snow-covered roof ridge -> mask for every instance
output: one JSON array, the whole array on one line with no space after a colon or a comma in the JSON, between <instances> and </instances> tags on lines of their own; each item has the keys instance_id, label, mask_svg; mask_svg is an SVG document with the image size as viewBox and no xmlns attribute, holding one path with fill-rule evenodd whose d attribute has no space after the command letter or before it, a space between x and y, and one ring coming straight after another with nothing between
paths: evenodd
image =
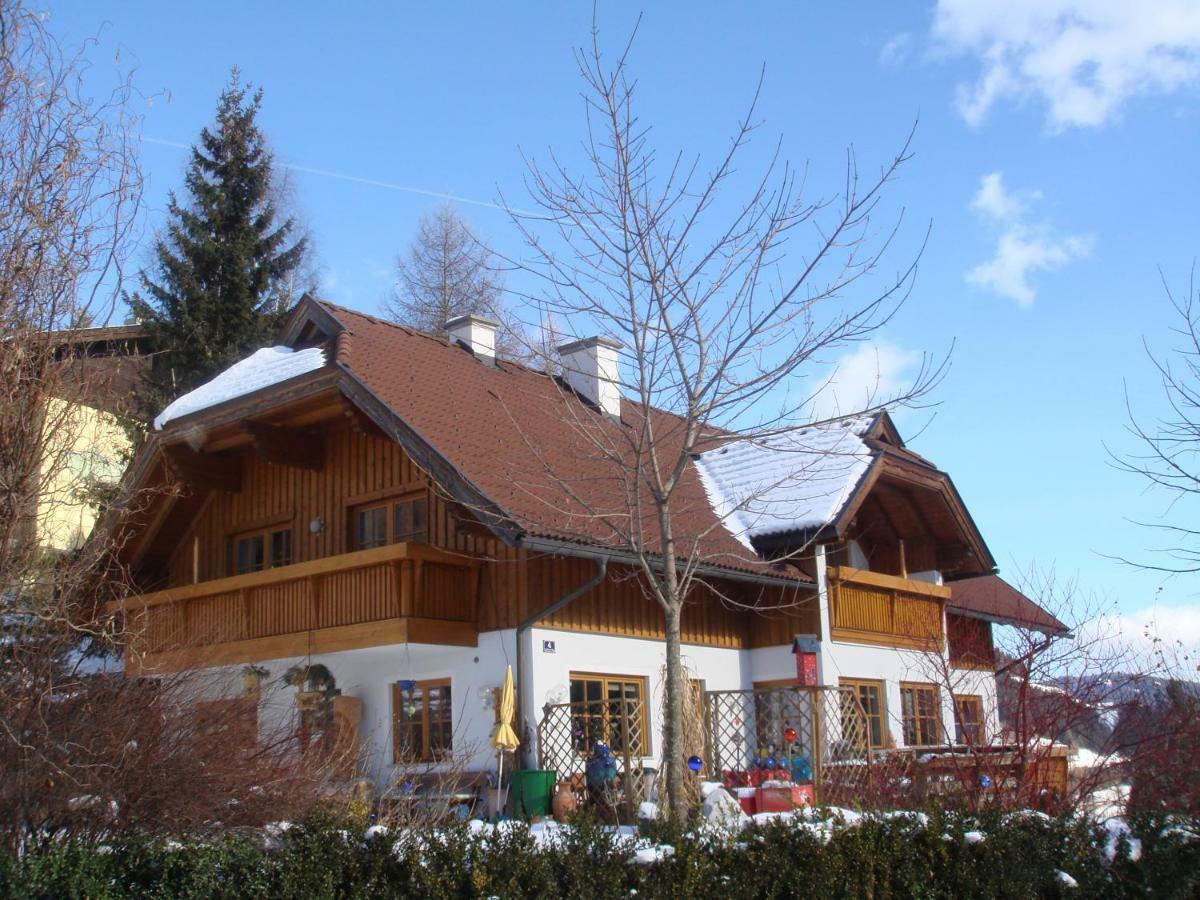
<instances>
[{"instance_id":1,"label":"snow-covered roof ridge","mask_svg":"<svg viewBox=\"0 0 1200 900\"><path fill-rule=\"evenodd\" d=\"M761 437L734 440L697 456L696 466L713 509L738 540L749 547L751 539L767 535L819 528L835 519L870 466L873 454L863 439L874 422L874 417L859 416L788 430Z\"/></svg>"},{"instance_id":2,"label":"snow-covered roof ridge","mask_svg":"<svg viewBox=\"0 0 1200 900\"><path fill-rule=\"evenodd\" d=\"M170 421L322 368L326 363L325 351L319 347L297 350L284 346L260 348L248 357L234 364L209 381L173 401L154 420L155 430L161 430Z\"/></svg>"}]
</instances>

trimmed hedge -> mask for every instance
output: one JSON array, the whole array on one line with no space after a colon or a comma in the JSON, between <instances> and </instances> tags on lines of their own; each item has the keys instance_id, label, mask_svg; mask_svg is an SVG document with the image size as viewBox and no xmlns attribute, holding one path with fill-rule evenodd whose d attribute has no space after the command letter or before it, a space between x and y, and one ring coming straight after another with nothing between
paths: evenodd
<instances>
[{"instance_id":1,"label":"trimmed hedge","mask_svg":"<svg viewBox=\"0 0 1200 900\"><path fill-rule=\"evenodd\" d=\"M1036 815L976 818L933 811L922 816L865 817L858 823L805 826L782 820L743 832L735 842L668 834L659 828L653 839L674 846L675 854L653 865L637 865L619 837L584 818L551 849L542 849L525 827L474 835L464 826L426 834L360 836L335 820L315 819L268 841L261 833L177 842L130 835L98 848L58 841L0 858L0 895L17 898L215 898L472 897L665 898L717 896L725 900L797 896L883 898L1200 897L1200 844L1195 831L1148 818L1133 825L1137 848L1081 820L1050 820ZM1059 873L1068 873L1078 886L1069 886Z\"/></svg>"}]
</instances>

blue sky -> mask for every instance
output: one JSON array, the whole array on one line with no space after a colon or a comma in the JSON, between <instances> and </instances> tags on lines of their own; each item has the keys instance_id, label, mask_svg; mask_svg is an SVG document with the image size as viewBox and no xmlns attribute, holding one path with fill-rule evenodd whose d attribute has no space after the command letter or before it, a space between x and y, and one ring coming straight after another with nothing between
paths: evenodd
<instances>
[{"instance_id":1,"label":"blue sky","mask_svg":"<svg viewBox=\"0 0 1200 900\"><path fill-rule=\"evenodd\" d=\"M886 210L907 217L895 266L933 225L914 293L899 317L870 351L845 361L841 377L847 391L878 368L886 384L902 379L922 352L954 349L951 372L935 394L936 410L901 416L916 448L951 473L1006 574L1047 568L1120 608L1135 626L1156 606L1161 628L1200 644L1199 580L1161 578L1106 560L1102 554L1139 555L1157 539L1127 520L1160 520L1168 501L1108 464L1104 444L1126 450L1124 389L1149 417L1162 408L1141 340L1166 351L1171 321L1158 270L1183 292L1197 251L1200 186L1195 174L1200 118L1200 13L1188 2L942 0L937 3L756 4L662 3L647 6L633 56L644 118L661 150L707 153L721 148L765 65L760 138L746 161L750 168L779 137L785 157L810 166L809 187L826 196L839 190L847 145L872 169L896 151L916 119L915 155L886 195ZM233 64L265 91L262 122L280 161L290 164L296 207L314 235L328 299L372 312L390 288L395 255L409 242L420 216L444 193L480 202L461 209L501 249L516 250L516 237L494 204L501 193L518 207L524 197L522 153L575 152L584 124L572 48L589 39L591 6L581 3L480 4L214 3L200 4L51 2L53 30L69 43L99 33L92 76L100 84L119 66L132 67L141 93L149 227L160 221L168 190L179 187L187 145L208 121ZM608 47L623 41L638 15L634 5L601 3L599 21Z\"/></svg>"}]
</instances>

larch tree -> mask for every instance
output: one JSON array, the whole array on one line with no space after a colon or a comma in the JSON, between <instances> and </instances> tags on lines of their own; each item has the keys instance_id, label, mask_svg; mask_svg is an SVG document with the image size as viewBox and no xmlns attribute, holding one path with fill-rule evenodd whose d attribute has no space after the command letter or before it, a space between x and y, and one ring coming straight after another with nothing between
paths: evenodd
<instances>
[{"instance_id":1,"label":"larch tree","mask_svg":"<svg viewBox=\"0 0 1200 900\"><path fill-rule=\"evenodd\" d=\"M149 415L270 340L296 295L296 274L304 271L308 241L298 234L294 219L281 217L272 155L257 121L263 94L242 83L236 67L218 103L215 126L203 129L185 174L186 201L170 195L167 223L154 248L154 267L141 273L141 291L126 299L137 320L143 325L157 353L148 371L144 405Z\"/></svg>"},{"instance_id":2,"label":"larch tree","mask_svg":"<svg viewBox=\"0 0 1200 900\"><path fill-rule=\"evenodd\" d=\"M570 473L550 471L572 509L583 509L592 531L605 530L607 542L640 571L643 588L663 613L666 657L663 759L668 816L681 822L687 814L684 711L686 685L681 656L681 621L686 604L703 587L721 593L713 581L703 583L703 536L684 530L681 491L696 455L731 439L770 441L796 431L811 419L813 396L828 383L830 362L886 325L909 293L920 251L886 275L879 270L899 224L877 221L882 192L908 156L908 142L871 177L861 181L853 152L848 154L843 189L830 197L807 197L795 171L774 155L755 177L740 173L738 163L753 132L757 94L720 155L709 167L682 154L658 157L635 105L636 81L628 70L631 42L615 60L603 56L595 28L590 47L577 53L588 123L579 168L554 153L546 165L530 160L527 181L534 208L529 214L509 206L509 216L526 241L527 252L506 262L522 271L523 299L579 334L600 336L623 347L617 380L623 399L619 420L605 427L584 415L567 422L620 486L614 508L596 509L583 485L572 484ZM884 398L874 391L862 406L844 412L863 415L922 396L944 369L926 358L908 387ZM786 245L803 228L810 240L801 253ZM533 466L541 459L534 436L528 436ZM748 500L722 511L727 523Z\"/></svg>"},{"instance_id":3,"label":"larch tree","mask_svg":"<svg viewBox=\"0 0 1200 900\"><path fill-rule=\"evenodd\" d=\"M520 325L503 303L504 283L493 251L475 233L453 204L446 202L423 216L410 246L396 260L397 280L394 293L385 303L385 312L393 321L428 333L444 335L446 322L458 316L474 314L498 320L497 350L503 357L516 358L526 356Z\"/></svg>"}]
</instances>

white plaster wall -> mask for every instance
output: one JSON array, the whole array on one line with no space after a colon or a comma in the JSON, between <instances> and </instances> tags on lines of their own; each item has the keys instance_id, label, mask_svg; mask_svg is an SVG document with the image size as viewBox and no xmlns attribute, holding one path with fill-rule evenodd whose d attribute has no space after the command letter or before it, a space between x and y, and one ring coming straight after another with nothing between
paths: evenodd
<instances>
[{"instance_id":1,"label":"white plaster wall","mask_svg":"<svg viewBox=\"0 0 1200 900\"><path fill-rule=\"evenodd\" d=\"M277 659L257 663L270 671L263 681L259 715L261 732L268 733L289 723L295 714L295 688L282 684L282 674L294 664L321 663L330 669L342 694L362 700L361 739L368 752L368 773L380 789L386 786L392 773L391 686L395 681L449 678L451 682L455 750L469 754L468 767L473 770L494 768L496 759L489 743L494 721L491 690L502 685L506 665L515 665L515 631L481 633L478 647L455 647L415 644L386 646L315 655L310 658ZM230 667L230 671L240 679L241 667Z\"/></svg>"},{"instance_id":2,"label":"white plaster wall","mask_svg":"<svg viewBox=\"0 0 1200 900\"><path fill-rule=\"evenodd\" d=\"M951 685L954 693L979 695L982 699L984 715L984 732L986 741L997 741L1000 736L1000 730L995 673L989 671L965 669L954 669L951 673Z\"/></svg>"},{"instance_id":3,"label":"white plaster wall","mask_svg":"<svg viewBox=\"0 0 1200 900\"><path fill-rule=\"evenodd\" d=\"M543 704L569 702L569 685L571 672L643 676L647 679L650 697L650 755L643 759L643 765L658 767L661 750L664 700L663 696L662 671L665 661L665 643L661 641L534 628L529 633L530 645L528 675L530 704L527 711L535 722L540 719ZM696 677L703 679L706 690L729 690L749 687L751 683L749 654L738 650L685 644L682 649L683 661ZM555 653L543 652L544 640L554 641Z\"/></svg>"}]
</instances>

